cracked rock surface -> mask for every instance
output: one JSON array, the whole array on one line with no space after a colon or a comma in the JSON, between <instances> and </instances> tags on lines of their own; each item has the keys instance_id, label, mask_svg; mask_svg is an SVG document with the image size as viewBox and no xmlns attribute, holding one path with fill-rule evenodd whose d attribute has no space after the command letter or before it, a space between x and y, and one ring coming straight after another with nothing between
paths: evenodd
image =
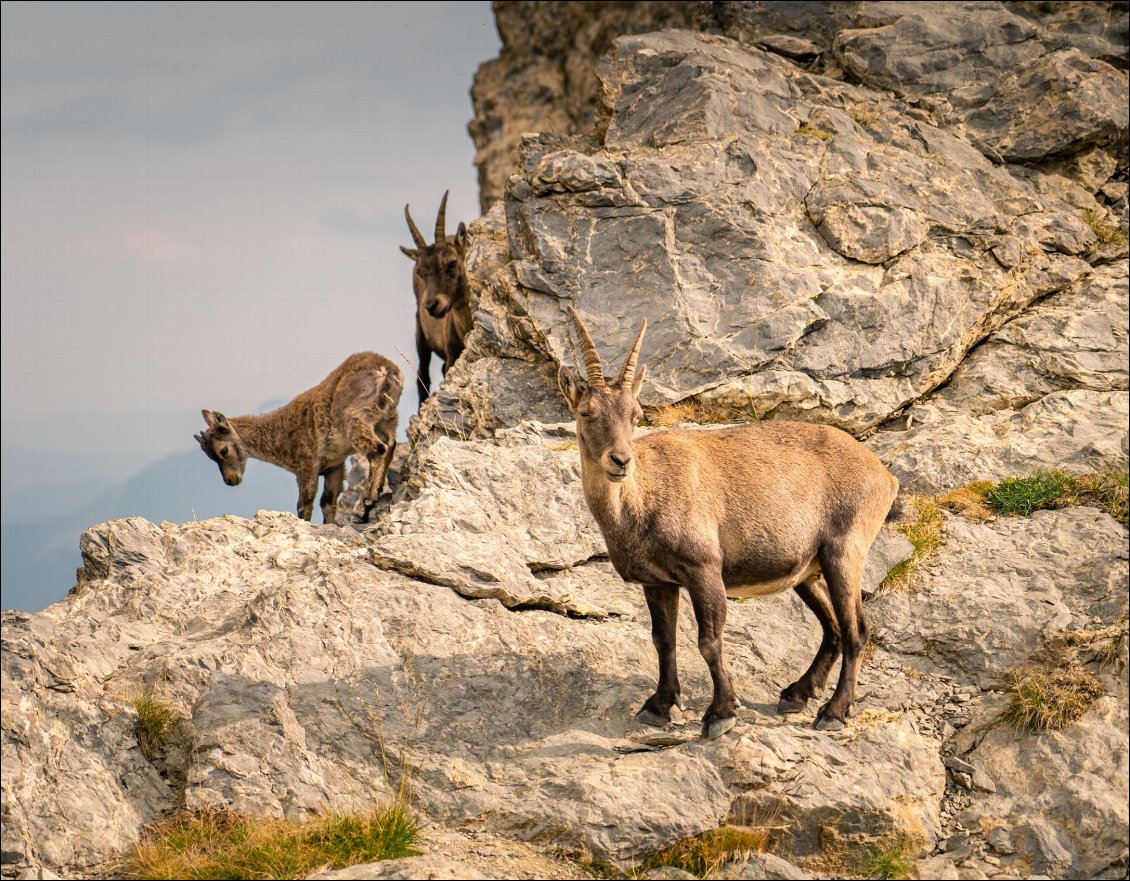
<instances>
[{"instance_id":1,"label":"cracked rock surface","mask_svg":"<svg viewBox=\"0 0 1130 881\"><path fill-rule=\"evenodd\" d=\"M697 737L711 689L688 604L681 609L678 646L685 705L664 730L637 725L633 715L655 686L657 667L643 593L615 575L581 493L576 435L556 388L558 366L572 363L565 306L579 308L611 370L647 316L645 406L690 401L715 419L798 418L833 423L865 439L911 492L931 493L1050 466L1083 472L1127 465L1126 6L1118 3L495 3L504 53L481 70L472 93L485 215L471 224L467 265L476 322L463 355L425 406L396 462L394 492L368 524L319 525L274 512L174 525L128 519L95 525L82 536L83 567L71 595L37 615L4 612L2 665L3 877L97 876L136 841L143 825L185 806L297 819L326 808L353 812L380 803L408 777L427 831L424 856L331 872L324 877L583 877L573 858L632 861L726 822L770 827L772 853L740 855L719 871L727 878L805 878L840 872L827 860L896 839L915 841L919 878L1127 877L1127 531L1106 513L1079 507L975 524L946 514L941 547L900 594L878 586L911 547L886 529L868 559L864 605L873 629L854 714L841 733L812 730L816 701L795 717L775 714L778 693L806 669L821 639L816 621L792 593L727 604L726 659L742 703L735 729L714 742ZM1103 694L1067 729L1032 735L1002 722L1013 670L1051 658L1094 674ZM148 691L176 712L168 745L144 755L131 698Z\"/></svg>"}]
</instances>

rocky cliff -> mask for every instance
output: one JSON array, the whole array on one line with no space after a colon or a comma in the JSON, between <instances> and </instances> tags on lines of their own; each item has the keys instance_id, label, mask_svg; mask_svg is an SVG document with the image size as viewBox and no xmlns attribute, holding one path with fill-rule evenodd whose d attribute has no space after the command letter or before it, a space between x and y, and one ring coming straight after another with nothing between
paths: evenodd
<instances>
[{"instance_id":1,"label":"rocky cliff","mask_svg":"<svg viewBox=\"0 0 1130 881\"><path fill-rule=\"evenodd\" d=\"M91 873L136 842L141 826L182 806L286 817L371 806L409 778L433 854L357 876L507 877L578 873L563 857L630 863L662 847L727 823L761 827L774 855L744 855L725 869L729 877L796 877L857 871L850 854L900 841L922 877L1127 876L1127 530L1106 512L1080 505L1018 517L934 514L936 548L900 591L877 586L911 546L886 530L869 561L867 610L876 632L851 725L832 735L773 711L778 692L806 667L820 640L817 625L794 595L729 604L727 659L743 704L736 729L716 742L695 736L711 690L688 612L679 626L687 709L667 731L643 728L631 716L654 685L656 666L642 594L615 576L581 494L575 436L554 386L557 366L570 362L564 306L579 308L604 354L615 358L647 316L645 404L653 420L813 419L864 437L909 490L930 495L1051 466L1080 474L1127 467L1126 4L496 3L504 50L476 78L474 123L486 215L472 224L468 265L477 311L467 350L423 411L394 501L369 528L305 524L286 513L158 526L136 519L100 524L82 536L83 567L70 597L36 615L3 615L3 870ZM1066 728L1031 734L1005 721L1021 673L1085 677L1088 702ZM177 716L167 745L142 751L131 697L158 694ZM529 845L541 863L513 855Z\"/></svg>"}]
</instances>

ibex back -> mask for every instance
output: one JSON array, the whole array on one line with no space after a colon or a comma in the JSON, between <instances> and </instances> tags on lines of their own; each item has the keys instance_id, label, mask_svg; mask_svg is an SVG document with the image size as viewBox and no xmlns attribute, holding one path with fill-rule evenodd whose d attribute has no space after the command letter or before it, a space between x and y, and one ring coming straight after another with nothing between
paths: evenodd
<instances>
[{"instance_id":1,"label":"ibex back","mask_svg":"<svg viewBox=\"0 0 1130 881\"><path fill-rule=\"evenodd\" d=\"M344 463L349 454L358 453L368 460L369 476L363 501L366 521L379 496L394 452L398 420L397 405L404 386L400 371L391 361L376 353L367 352L351 355L322 382L297 396L293 401L268 414L227 418L221 412L202 410L208 429L194 436L204 451L218 465L226 484L234 486L241 482L248 457L268 461L296 474L299 492L297 510L299 517L310 521L319 477L324 476L324 488L320 503L325 523L335 521L337 498L344 486Z\"/></svg>"}]
</instances>

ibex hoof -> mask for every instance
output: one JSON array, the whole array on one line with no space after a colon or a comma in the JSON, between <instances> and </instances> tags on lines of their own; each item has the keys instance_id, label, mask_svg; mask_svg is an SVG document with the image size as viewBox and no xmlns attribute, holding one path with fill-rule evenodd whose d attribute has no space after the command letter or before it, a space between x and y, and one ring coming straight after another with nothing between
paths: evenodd
<instances>
[{"instance_id":1,"label":"ibex hoof","mask_svg":"<svg viewBox=\"0 0 1130 881\"><path fill-rule=\"evenodd\" d=\"M709 722L704 721L702 731L702 737L708 739L714 739L731 730L736 724L736 717L731 716L727 718L714 720Z\"/></svg>"},{"instance_id":2,"label":"ibex hoof","mask_svg":"<svg viewBox=\"0 0 1130 881\"><path fill-rule=\"evenodd\" d=\"M829 716L818 716L814 723L814 729L824 731L839 731L844 729L845 725L843 721Z\"/></svg>"},{"instance_id":3,"label":"ibex hoof","mask_svg":"<svg viewBox=\"0 0 1130 881\"><path fill-rule=\"evenodd\" d=\"M776 707L777 713L783 715L801 712L807 704L807 700L793 700L788 698L782 697L779 701Z\"/></svg>"},{"instance_id":4,"label":"ibex hoof","mask_svg":"<svg viewBox=\"0 0 1130 881\"><path fill-rule=\"evenodd\" d=\"M664 727L670 723L670 714L662 715L646 707L637 712L636 718L640 723L656 727Z\"/></svg>"}]
</instances>

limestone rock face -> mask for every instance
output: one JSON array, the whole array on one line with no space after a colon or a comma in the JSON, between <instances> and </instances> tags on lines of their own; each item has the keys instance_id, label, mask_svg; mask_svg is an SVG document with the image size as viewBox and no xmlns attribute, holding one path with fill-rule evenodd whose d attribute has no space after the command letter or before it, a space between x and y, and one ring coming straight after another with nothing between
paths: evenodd
<instances>
[{"instance_id":1,"label":"limestone rock face","mask_svg":"<svg viewBox=\"0 0 1130 881\"><path fill-rule=\"evenodd\" d=\"M479 170L480 201L484 212L502 195L508 176L512 173L519 143L524 133L548 131L572 134L588 131L595 119L596 65L617 36L676 27L689 27L709 13L710 3L666 1L643 3L597 2L572 3L523 1L494 3L496 23L503 47L499 58L481 64L471 89L476 118L467 126L477 149L475 162Z\"/></svg>"},{"instance_id":2,"label":"limestone rock face","mask_svg":"<svg viewBox=\"0 0 1130 881\"><path fill-rule=\"evenodd\" d=\"M845 73L872 90L895 93L947 128L967 129L976 148L996 161L1054 163L1063 160L1075 176L1096 191L1127 158L1127 46L1130 41L1130 17L1123 3L974 2L958 6L915 2L756 2L728 0L714 3L587 4L503 2L494 4L503 48L499 58L481 65L472 92L476 116L469 128L476 143L483 211L503 196L507 177L519 170L521 136L532 131L586 136L600 119L595 82L596 68L616 37L675 27L730 37L749 47L773 52L813 72L842 78Z\"/></svg>"},{"instance_id":3,"label":"limestone rock face","mask_svg":"<svg viewBox=\"0 0 1130 881\"><path fill-rule=\"evenodd\" d=\"M4 675L5 847L25 862L51 866L96 864L134 841L141 824L182 801L188 808L227 807L256 816L302 817L324 807L356 811L382 799L409 768L419 810L446 826L479 829L623 860L714 826L774 791L801 825L850 814L854 833L876 835L907 826L935 836L942 774L934 739L918 730L912 705L893 727L861 724L843 738L808 730L811 719L779 718L770 708L781 688L803 672L820 639L817 624L794 596L731 605L730 663L747 706L734 739L699 741L697 719L711 692L688 611L679 628L687 707L685 723L660 736L634 722L633 713L654 687L655 661L642 595L588 556L587 524L577 509L556 510L557 529L580 531L577 553L553 561L563 570L546 578L546 594L595 597L604 611L581 616L562 598L557 613L491 599L467 600L453 589L390 570L423 571L443 544L474 528L470 522L430 533L413 519L421 510L404 509L397 531L368 536L343 527L310 525L281 512L157 527L140 520L108 522L85 533L82 578L70 597L37 616L9 615L5 621ZM148 691L171 703L181 718L166 754L148 762L137 747L128 696ZM483 538L492 559L539 559L537 537L509 527ZM495 490L527 474L530 457L557 455L530 445L497 447ZM877 689L861 706L881 706L890 687L901 707L906 690L894 665L876 667ZM383 540L416 533L434 544L400 548L410 565L389 567ZM871 769L886 761L917 769L896 787L863 770L863 756ZM439 482L454 442L434 444L427 468ZM507 504L530 515L543 500L515 493ZM96 823L51 826L50 818L89 814ZM43 731L52 732L51 765L40 761ZM678 780L679 800L670 800L671 780Z\"/></svg>"},{"instance_id":4,"label":"limestone rock face","mask_svg":"<svg viewBox=\"0 0 1130 881\"><path fill-rule=\"evenodd\" d=\"M1063 468L1079 472L1113 467L1126 460L1128 411L1127 379L1128 273L1125 259L1096 269L1070 286L1045 299L1001 328L967 357L940 392L910 408L901 430L880 431L868 443L890 466L905 488L930 492L956 487L976 480L997 479L1042 468Z\"/></svg>"},{"instance_id":5,"label":"limestone rock face","mask_svg":"<svg viewBox=\"0 0 1130 881\"><path fill-rule=\"evenodd\" d=\"M1126 531L1109 516L1094 509L1079 508L1056 511L1040 511L1027 518L1006 518L987 524L974 524L955 516L946 516L946 554L917 584L913 593L887 594L872 601L874 618L890 629L882 638L882 644L927 671L971 681L986 689L1001 683L1005 674L1023 664L1048 633L1081 629L1096 616L1110 625L1127 614ZM953 584L970 585L970 593L956 602L952 595Z\"/></svg>"},{"instance_id":6,"label":"limestone rock face","mask_svg":"<svg viewBox=\"0 0 1130 881\"><path fill-rule=\"evenodd\" d=\"M858 434L941 384L975 344L1035 300L1059 290L1091 271L1085 258L1096 241L1083 209L1097 202L1079 187L1046 184L1040 172L1012 173L988 160L967 139L919 117L907 103L805 72L777 55L685 30L619 38L598 71L606 128L601 149L531 137L505 197L505 241L498 209L487 216L472 284L479 291L475 338L424 423L486 433L507 423L517 392L532 418L565 417L554 387L558 365L571 363L565 305L578 307L612 371L645 316L650 323L642 357L650 369L641 400L651 406L694 398L724 412L827 421Z\"/></svg>"}]
</instances>

